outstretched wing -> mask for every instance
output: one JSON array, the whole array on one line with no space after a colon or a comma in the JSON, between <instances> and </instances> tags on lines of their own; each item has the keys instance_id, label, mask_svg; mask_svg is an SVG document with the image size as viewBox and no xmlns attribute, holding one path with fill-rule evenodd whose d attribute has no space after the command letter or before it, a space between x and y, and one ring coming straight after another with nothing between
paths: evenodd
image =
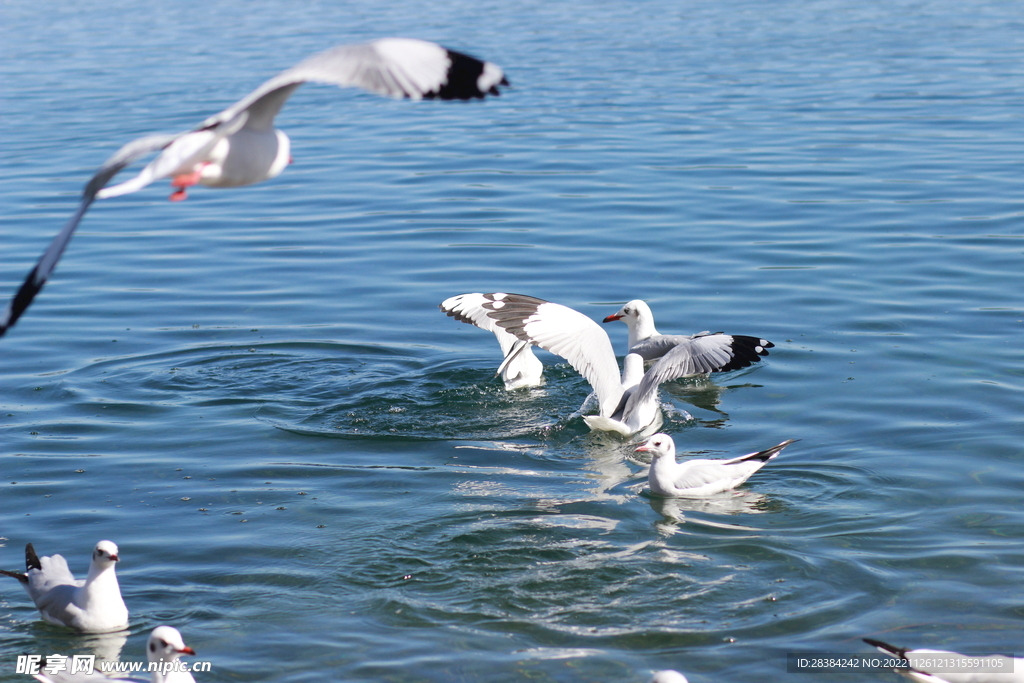
<instances>
[{"instance_id":1,"label":"outstretched wing","mask_svg":"<svg viewBox=\"0 0 1024 683\"><path fill-rule=\"evenodd\" d=\"M599 325L588 317L570 308L530 296L505 293L483 294L486 300L483 305L498 325L522 340L556 354L568 361L590 383L597 395L600 407L600 415L607 417L613 414L621 401L623 390L618 365L608 336Z\"/></svg>"},{"instance_id":2,"label":"outstretched wing","mask_svg":"<svg viewBox=\"0 0 1024 683\"><path fill-rule=\"evenodd\" d=\"M629 398L625 410L627 414L634 405L640 405L651 398L661 383L692 374L727 371L747 367L760 360L761 356L769 354L766 349L775 346L766 340L748 336L705 332L683 340L657 361L646 373L636 389Z\"/></svg>"},{"instance_id":3,"label":"outstretched wing","mask_svg":"<svg viewBox=\"0 0 1024 683\"><path fill-rule=\"evenodd\" d=\"M423 99L470 99L500 94L497 86L509 84L499 66L427 41L404 38L386 38L364 44L344 45L316 54L272 78L234 105L204 121L198 129L210 128L231 120L244 110L249 112L248 126L254 129L266 129L272 126L274 118L294 89L304 82L315 82L346 87L359 87L373 93L394 98Z\"/></svg>"},{"instance_id":4,"label":"outstretched wing","mask_svg":"<svg viewBox=\"0 0 1024 683\"><path fill-rule=\"evenodd\" d=\"M487 302L486 295L479 293L470 293L450 297L440 304L439 308L454 319L477 327L495 334L507 362L513 360L509 353L519 354L526 352L532 354L523 344L527 344L500 326L488 315L489 311L482 305Z\"/></svg>"},{"instance_id":5,"label":"outstretched wing","mask_svg":"<svg viewBox=\"0 0 1024 683\"><path fill-rule=\"evenodd\" d=\"M87 210L96 198L98 191L121 170L137 159L151 152L164 147L174 140L176 136L163 136L159 135L137 139L127 144L105 162L85 187L77 210L62 230L52 241L10 302L0 321L0 338L15 323L30 305L56 267L61 256Z\"/></svg>"}]
</instances>

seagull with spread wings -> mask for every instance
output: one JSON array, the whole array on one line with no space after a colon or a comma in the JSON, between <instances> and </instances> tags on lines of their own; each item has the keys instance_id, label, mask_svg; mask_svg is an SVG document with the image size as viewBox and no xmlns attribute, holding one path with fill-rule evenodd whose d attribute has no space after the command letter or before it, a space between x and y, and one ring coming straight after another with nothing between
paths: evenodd
<instances>
[{"instance_id":1,"label":"seagull with spread wings","mask_svg":"<svg viewBox=\"0 0 1024 683\"><path fill-rule=\"evenodd\" d=\"M273 127L275 117L294 90L307 81L359 88L392 98L465 100L499 94L498 86L509 84L498 66L426 41L404 38L386 38L363 44L343 45L315 55L273 77L237 103L206 119L193 130L171 135L154 135L132 140L111 156L85 185L78 208L61 232L54 238L0 317L0 337L17 322L47 281L88 208L96 200L133 193L158 180L171 177L172 200L185 200L187 188L199 184L219 188L249 185L277 177L291 161L289 136ZM142 157L157 151L161 152L133 178L116 186L106 186L118 173Z\"/></svg>"}]
</instances>

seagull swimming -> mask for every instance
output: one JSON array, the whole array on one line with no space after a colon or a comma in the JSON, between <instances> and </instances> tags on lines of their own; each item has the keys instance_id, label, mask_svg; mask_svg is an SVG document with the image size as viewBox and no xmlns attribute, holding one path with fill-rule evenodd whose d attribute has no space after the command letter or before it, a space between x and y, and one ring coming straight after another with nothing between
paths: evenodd
<instances>
[{"instance_id":1,"label":"seagull swimming","mask_svg":"<svg viewBox=\"0 0 1024 683\"><path fill-rule=\"evenodd\" d=\"M659 433L652 436L642 445L637 448L635 452L650 452L653 456L648 476L650 489L654 494L665 497L700 497L713 495L739 486L795 440L788 440L766 450L730 459L691 459L678 464L676 460L676 451L673 439L665 434Z\"/></svg>"},{"instance_id":2,"label":"seagull swimming","mask_svg":"<svg viewBox=\"0 0 1024 683\"><path fill-rule=\"evenodd\" d=\"M642 356L631 353L625 357L621 375L609 337L599 324L571 308L526 295L503 293L483 294L482 306L496 323L519 339L561 356L589 381L597 397L600 414L583 417L591 429L614 431L627 436L641 431L661 416L656 394L660 383L691 374L726 371L748 367L768 353L762 344L749 342L755 338L720 335L698 336L681 343L667 353L644 374Z\"/></svg>"},{"instance_id":3,"label":"seagull swimming","mask_svg":"<svg viewBox=\"0 0 1024 683\"><path fill-rule=\"evenodd\" d=\"M198 184L214 187L236 187L257 183L278 176L291 160L289 137L273 127L275 117L294 90L307 81L362 88L373 93L396 98L462 100L499 94L498 85L509 85L500 67L426 41L404 38L386 38L363 44L343 45L315 55L273 77L237 103L203 121L196 129L177 134L149 136L130 141L108 159L85 186L76 212L47 248L0 318L0 337L15 324L47 281L82 218L94 200L133 193L162 178L172 178L172 201L186 199L186 188ZM135 177L117 185L105 187L118 173L139 158L162 149L161 153Z\"/></svg>"},{"instance_id":4,"label":"seagull swimming","mask_svg":"<svg viewBox=\"0 0 1024 683\"><path fill-rule=\"evenodd\" d=\"M760 349L774 348L774 344L766 340L743 336L736 337L719 333L701 332L694 335L668 335L660 334L655 327L653 314L647 303L641 300L633 300L625 304L618 312L604 318L602 322L606 323L620 320L628 326L628 352L641 355L645 361L652 361L662 357L665 353L679 345L687 343L699 337L714 337L722 344L739 343L749 343Z\"/></svg>"},{"instance_id":5,"label":"seagull swimming","mask_svg":"<svg viewBox=\"0 0 1024 683\"><path fill-rule=\"evenodd\" d=\"M18 579L39 610L44 621L88 633L99 633L123 630L128 627L128 612L121 596L114 566L119 560L117 545L105 539L95 545L87 578L83 580L76 580L62 555L38 557L31 543L26 544L26 573L3 570L0 573Z\"/></svg>"},{"instance_id":6,"label":"seagull swimming","mask_svg":"<svg viewBox=\"0 0 1024 683\"><path fill-rule=\"evenodd\" d=\"M190 647L186 646L179 631L171 626L162 625L157 627L152 631L147 643L147 658L152 675L148 683L195 683L194 677L178 661L182 655L196 655L195 651ZM32 675L42 683L109 683L113 681L124 683L142 683L145 679L108 675L95 670L91 673L79 672L73 674L67 671L59 671L51 674L44 672Z\"/></svg>"},{"instance_id":7,"label":"seagull swimming","mask_svg":"<svg viewBox=\"0 0 1024 683\"><path fill-rule=\"evenodd\" d=\"M1002 655L967 655L941 650L900 648L874 639L864 638L864 642L891 656L909 660L911 669L893 669L916 683L1024 683L1024 658L1013 658ZM974 660L980 665L971 670L962 666L960 671L953 672L939 671L935 673L928 673L927 660L950 659ZM985 665L981 666L979 660L984 660Z\"/></svg>"},{"instance_id":8,"label":"seagull swimming","mask_svg":"<svg viewBox=\"0 0 1024 683\"><path fill-rule=\"evenodd\" d=\"M440 304L439 308L454 319L494 333L506 360L499 368L498 374L502 377L506 390L538 386L543 383L543 365L526 342L521 341L501 327L488 315L488 311L483 305L487 300L482 293L470 293L450 297Z\"/></svg>"}]
</instances>

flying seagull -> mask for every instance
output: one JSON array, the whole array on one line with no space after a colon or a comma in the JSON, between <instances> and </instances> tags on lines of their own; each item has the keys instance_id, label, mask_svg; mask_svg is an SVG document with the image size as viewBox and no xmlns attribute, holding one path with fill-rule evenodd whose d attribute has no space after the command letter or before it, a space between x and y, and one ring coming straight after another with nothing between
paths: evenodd
<instances>
[{"instance_id":1,"label":"flying seagull","mask_svg":"<svg viewBox=\"0 0 1024 683\"><path fill-rule=\"evenodd\" d=\"M498 85L509 85L500 67L426 41L404 38L386 38L363 44L343 45L315 55L273 77L237 103L203 121L193 130L171 135L153 135L130 141L108 159L85 186L77 210L41 257L0 317L0 337L17 322L50 276L77 227L93 201L135 192L158 180L171 177L172 200L185 200L187 187L200 184L212 187L237 187L256 183L279 176L291 159L288 135L274 128L274 118L295 89L307 81L362 88L373 93L394 98L464 100L499 94ZM114 176L140 158L155 151L161 151L136 177L107 188Z\"/></svg>"}]
</instances>

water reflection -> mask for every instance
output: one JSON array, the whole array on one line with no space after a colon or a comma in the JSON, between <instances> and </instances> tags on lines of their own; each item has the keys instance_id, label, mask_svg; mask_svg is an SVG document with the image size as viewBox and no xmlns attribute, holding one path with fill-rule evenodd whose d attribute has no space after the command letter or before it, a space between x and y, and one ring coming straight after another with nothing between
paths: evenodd
<instances>
[{"instance_id":1,"label":"water reflection","mask_svg":"<svg viewBox=\"0 0 1024 683\"><path fill-rule=\"evenodd\" d=\"M127 630L119 632L82 635L81 644L95 654L98 661L107 661L112 662L119 661L122 650L128 639L130 632Z\"/></svg>"}]
</instances>

